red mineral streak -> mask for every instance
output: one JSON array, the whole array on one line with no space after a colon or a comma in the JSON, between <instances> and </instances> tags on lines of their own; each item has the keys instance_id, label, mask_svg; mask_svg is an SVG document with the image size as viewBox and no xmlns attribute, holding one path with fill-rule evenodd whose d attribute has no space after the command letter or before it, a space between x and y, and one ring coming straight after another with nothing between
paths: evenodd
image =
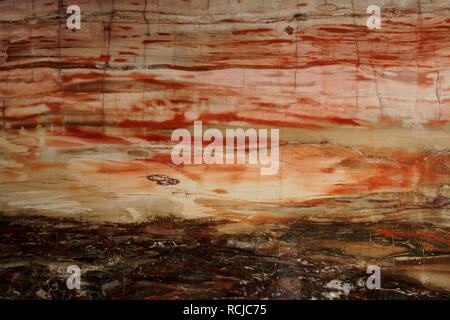
<instances>
[{"instance_id":1,"label":"red mineral streak","mask_svg":"<svg viewBox=\"0 0 450 320\"><path fill-rule=\"evenodd\" d=\"M226 190L222 189L215 189L213 190L212 191L219 194L228 194L228 192Z\"/></svg>"},{"instance_id":2,"label":"red mineral streak","mask_svg":"<svg viewBox=\"0 0 450 320\"><path fill-rule=\"evenodd\" d=\"M316 273L329 252L310 242L325 237L327 241L365 247L382 246L384 256L376 259L388 266L399 248L403 257L411 257L424 250L424 262L446 254L449 240L446 234L450 156L446 153L449 117L449 19L444 14L446 2L436 1L421 8L416 6L383 8L381 30L367 29L365 7L337 3L316 6L308 3L258 1L163 1L133 2L117 0L112 4L82 3L82 12L92 12L82 20L82 30L66 30L63 18L59 28L45 19L58 11L57 3L26 5L5 14L2 37L4 51L0 58L0 91L3 101L0 173L1 180L0 201L11 218L0 220L0 234L5 235L5 252L19 252L20 245L8 247L14 238L45 239L48 226L30 236L31 229L8 229L7 223L48 223L32 215L51 215L58 224L61 217L86 221L80 232L95 228L85 239L98 244L97 233L102 235L103 250L125 243L107 241L109 236L128 234L137 243L120 253L127 255L146 234L174 240L177 246L188 242L183 259L171 259L171 249L161 247L165 255L150 257L153 267L146 265L133 271L147 270L159 293L144 297L183 298L194 293L207 298L221 288L219 297L241 295L242 279L253 279L244 292L252 291L255 270L277 262L278 272L263 270L261 279L275 283L274 292L287 292L292 297L320 296L332 274ZM258 165L173 165L171 158L171 133L178 128L191 129L196 119L209 128L273 128L280 129L280 170L276 176L260 177ZM224 271L235 281L217 281L207 276L216 272L215 253L231 252L227 259L241 259L251 267L251 260L268 261L252 269L228 267L227 260ZM289 269L312 279L306 291L301 285L293 290L285 283L283 265L297 265L299 254L310 263L308 272L304 267ZM195 277L179 283L156 263L161 261L179 271L206 268L204 285L198 286ZM333 248L333 259L339 267L348 262L350 272L338 271L353 284L354 267L367 260L356 251L348 256ZM121 298L142 291L136 281L128 279L112 297ZM178 185L159 185L145 178L153 174L180 180ZM43 242L37 248L58 254L73 242L65 240L63 248ZM250 250L230 246L215 250L229 239L240 239ZM388 289L404 298L417 287L408 282L407 290ZM368 290L353 288L348 298L368 296ZM13 281L11 293L31 286L24 282ZM400 239L401 245L387 246L383 237ZM48 204L37 206L34 194L42 194ZM431 293L425 281L414 294ZM78 206L86 212L68 215L65 210L77 210ZM321 258L314 262L307 252L317 252ZM399 267L393 277L400 288ZM113 265L105 277L116 276ZM207 244L200 249L190 239ZM436 281L425 266L427 279ZM268 255L257 255L262 246ZM238 255L249 251L251 259ZM400 264L403 268L414 268L413 264ZM61 240L65 229L56 233ZM278 279L265 278L274 273ZM246 152L256 146L246 145ZM222 232L234 234L223 238ZM438 282L448 281L443 275Z\"/></svg>"},{"instance_id":3,"label":"red mineral streak","mask_svg":"<svg viewBox=\"0 0 450 320\"><path fill-rule=\"evenodd\" d=\"M172 42L172 40L143 40L142 43L145 44L150 44L161 43Z\"/></svg>"},{"instance_id":4,"label":"red mineral streak","mask_svg":"<svg viewBox=\"0 0 450 320\"><path fill-rule=\"evenodd\" d=\"M140 82L158 85L164 86L167 89L183 89L187 87L185 84L180 83L173 81L171 81L157 80L155 75L147 75L134 72L129 74L125 77L128 77Z\"/></svg>"},{"instance_id":5,"label":"red mineral streak","mask_svg":"<svg viewBox=\"0 0 450 320\"><path fill-rule=\"evenodd\" d=\"M158 134L147 134L143 135L134 135L135 137L151 142L170 142L172 137L163 135Z\"/></svg>"},{"instance_id":6,"label":"red mineral streak","mask_svg":"<svg viewBox=\"0 0 450 320\"><path fill-rule=\"evenodd\" d=\"M186 120L183 113L177 113L171 120L159 121L161 122L148 120L147 121L133 120L128 120L130 119L119 121L115 121L116 126L124 128L135 128L146 127L154 129L155 128L178 128L187 127L193 125L194 122Z\"/></svg>"},{"instance_id":7,"label":"red mineral streak","mask_svg":"<svg viewBox=\"0 0 450 320\"><path fill-rule=\"evenodd\" d=\"M325 31L331 33L353 33L354 31L355 30L342 28L323 27L322 27L317 30Z\"/></svg>"},{"instance_id":8,"label":"red mineral streak","mask_svg":"<svg viewBox=\"0 0 450 320\"><path fill-rule=\"evenodd\" d=\"M272 31L275 29L267 28L259 28L257 29L249 29L237 30L233 30L232 33L234 35L245 35L249 33L253 33L268 32Z\"/></svg>"},{"instance_id":9,"label":"red mineral streak","mask_svg":"<svg viewBox=\"0 0 450 320\"><path fill-rule=\"evenodd\" d=\"M173 104L193 104L194 102L190 100L184 99L169 99L169 101Z\"/></svg>"},{"instance_id":10,"label":"red mineral streak","mask_svg":"<svg viewBox=\"0 0 450 320\"><path fill-rule=\"evenodd\" d=\"M119 51L118 54L121 55L128 55L139 56L139 54L129 51Z\"/></svg>"},{"instance_id":11,"label":"red mineral streak","mask_svg":"<svg viewBox=\"0 0 450 320\"><path fill-rule=\"evenodd\" d=\"M111 57L110 55L100 55L100 57L96 58L95 57L85 58L81 57L66 59L62 59L61 58L60 63L103 63L109 61Z\"/></svg>"},{"instance_id":12,"label":"red mineral streak","mask_svg":"<svg viewBox=\"0 0 450 320\"><path fill-rule=\"evenodd\" d=\"M76 79L83 80L100 80L103 76L104 75L100 72L88 72L86 73L80 73L64 74L62 79L63 79L64 82L70 82Z\"/></svg>"},{"instance_id":13,"label":"red mineral streak","mask_svg":"<svg viewBox=\"0 0 450 320\"><path fill-rule=\"evenodd\" d=\"M300 202L301 204L310 205L317 205L324 204L325 202L324 200L320 199L315 199L311 200Z\"/></svg>"},{"instance_id":14,"label":"red mineral streak","mask_svg":"<svg viewBox=\"0 0 450 320\"><path fill-rule=\"evenodd\" d=\"M281 44L285 43L289 44L293 43L293 40L287 39L272 39L268 40L243 40L229 43L231 44L229 45L236 46L255 45L259 45L264 46L262 45Z\"/></svg>"},{"instance_id":15,"label":"red mineral streak","mask_svg":"<svg viewBox=\"0 0 450 320\"><path fill-rule=\"evenodd\" d=\"M229 113L203 114L197 119L205 121L205 124L211 124L219 122L225 123L230 122L244 122L256 125L262 125L272 127L283 127L302 128L312 130L316 130L325 129L323 126L293 122L286 121L272 120L257 119L248 117L239 116L231 112Z\"/></svg>"},{"instance_id":16,"label":"red mineral streak","mask_svg":"<svg viewBox=\"0 0 450 320\"><path fill-rule=\"evenodd\" d=\"M394 163L368 163L366 169L366 173L359 172L355 173L349 173L350 177L357 179L358 183L336 184L330 191L331 194L340 195L346 195L363 192L369 192L384 189L407 189L416 188L417 186L413 181L417 180L424 185L428 185L445 182L445 172L440 172L434 169L441 167L444 162L450 163L448 157L443 159L435 158L425 161L426 156L419 154L413 155L399 151L395 151L390 155L396 158L389 160L385 160Z\"/></svg>"},{"instance_id":17,"label":"red mineral streak","mask_svg":"<svg viewBox=\"0 0 450 320\"><path fill-rule=\"evenodd\" d=\"M90 130L85 128L74 126L65 126L65 130L64 135L67 136L72 136L83 140L90 143L97 144L120 144L129 145L130 143L123 139L118 137L114 137L106 134L98 130Z\"/></svg>"},{"instance_id":18,"label":"red mineral streak","mask_svg":"<svg viewBox=\"0 0 450 320\"><path fill-rule=\"evenodd\" d=\"M66 166L66 164L62 163L37 163L33 162L31 163L27 163L28 168L33 171L43 170L44 169L48 169L65 168Z\"/></svg>"},{"instance_id":19,"label":"red mineral streak","mask_svg":"<svg viewBox=\"0 0 450 320\"><path fill-rule=\"evenodd\" d=\"M60 139L46 138L45 142L47 146L52 147L79 147L85 145L79 142L67 141L67 139Z\"/></svg>"}]
</instances>

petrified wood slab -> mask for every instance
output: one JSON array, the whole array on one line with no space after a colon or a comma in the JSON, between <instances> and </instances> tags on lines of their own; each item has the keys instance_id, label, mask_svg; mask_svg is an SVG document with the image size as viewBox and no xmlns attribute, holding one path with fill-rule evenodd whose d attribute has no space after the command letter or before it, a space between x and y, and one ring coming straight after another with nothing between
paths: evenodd
<instances>
[{"instance_id":1,"label":"petrified wood slab","mask_svg":"<svg viewBox=\"0 0 450 320\"><path fill-rule=\"evenodd\" d=\"M342 0L326 1L298 0L124 0L98 1L6 0L0 2L0 104L2 115L0 137L0 298L273 298L316 299L337 298L448 298L450 289L449 256L450 154L450 3L446 0L370 1ZM173 165L171 132L178 128L191 129L195 120L202 120L204 128L275 128L280 130L280 169L276 175L260 176L259 165ZM367 265L380 265L382 272L382 289L369 291L365 285ZM78 264L82 271L82 290L66 289L67 265ZM66 7L75 4L81 8L81 29L68 30ZM381 7L381 29L370 30L366 25L368 5Z\"/></svg>"}]
</instances>

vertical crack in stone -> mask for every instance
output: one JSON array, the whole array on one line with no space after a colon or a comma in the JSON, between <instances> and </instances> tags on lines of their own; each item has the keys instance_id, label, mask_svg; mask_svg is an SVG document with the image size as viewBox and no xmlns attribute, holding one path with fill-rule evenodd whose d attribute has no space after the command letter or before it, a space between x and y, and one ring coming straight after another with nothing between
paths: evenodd
<instances>
[{"instance_id":1,"label":"vertical crack in stone","mask_svg":"<svg viewBox=\"0 0 450 320\"><path fill-rule=\"evenodd\" d=\"M435 86L436 94L438 102L438 120L442 119L441 118L441 100L440 91L441 87L440 82L440 74L438 70L437 73L436 79L435 83Z\"/></svg>"},{"instance_id":2,"label":"vertical crack in stone","mask_svg":"<svg viewBox=\"0 0 450 320\"><path fill-rule=\"evenodd\" d=\"M107 53L105 58L106 60L103 67L103 71L101 84L102 104L102 125L103 133L105 130L105 90L104 85L105 87L105 81L106 71L109 67L110 66L109 62L111 53L110 52L111 43L112 25L115 13L115 0L112 0L112 7L110 15L110 18L107 29L108 34L107 39Z\"/></svg>"},{"instance_id":3,"label":"vertical crack in stone","mask_svg":"<svg viewBox=\"0 0 450 320\"><path fill-rule=\"evenodd\" d=\"M148 2L148 0L145 0L145 2L143 10L143 18L146 24L147 31L146 33L146 37L149 38L150 36L150 27L148 18L146 17L146 13ZM144 68L146 68L146 54L147 44L144 40L143 56Z\"/></svg>"},{"instance_id":4,"label":"vertical crack in stone","mask_svg":"<svg viewBox=\"0 0 450 320\"><path fill-rule=\"evenodd\" d=\"M58 0L58 16L56 20L57 20L58 26L57 32L58 32L57 44L58 54L58 66L61 62L61 54L62 56L61 47L61 22L63 6L63 0ZM62 87L63 86L62 73L61 67L58 67L58 80Z\"/></svg>"},{"instance_id":5,"label":"vertical crack in stone","mask_svg":"<svg viewBox=\"0 0 450 320\"><path fill-rule=\"evenodd\" d=\"M378 98L380 107L381 116L383 116L383 105L381 97L379 92L378 83L376 72L374 65L372 60L370 60L373 72L374 80L375 84L375 88L376 94Z\"/></svg>"},{"instance_id":6,"label":"vertical crack in stone","mask_svg":"<svg viewBox=\"0 0 450 320\"><path fill-rule=\"evenodd\" d=\"M355 42L355 46L357 58L357 60L355 64L355 117L357 116L358 110L358 105L359 101L358 100L358 72L360 65L360 56L359 52L358 35L358 31L356 31L355 38L356 36ZM354 0L351 0L352 10L352 16L355 27L356 29L357 27L357 23L355 17L356 16L354 4Z\"/></svg>"}]
</instances>

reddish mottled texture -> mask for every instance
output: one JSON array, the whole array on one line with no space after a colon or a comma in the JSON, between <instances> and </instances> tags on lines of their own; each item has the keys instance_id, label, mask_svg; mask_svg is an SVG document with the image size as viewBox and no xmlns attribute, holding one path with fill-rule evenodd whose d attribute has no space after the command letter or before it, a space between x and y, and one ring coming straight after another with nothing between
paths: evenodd
<instances>
[{"instance_id":1,"label":"reddish mottled texture","mask_svg":"<svg viewBox=\"0 0 450 320\"><path fill-rule=\"evenodd\" d=\"M401 8L387 2L381 9L381 29L368 30L365 1L265 1L261 0L215 1L193 0L141 1L86 1L80 4L82 17L80 30L67 30L64 2L17 0L2 4L0 38L0 232L0 298L128 298L151 299L225 298L277 298L320 299L333 297L362 299L405 298L448 298L450 283L449 265L450 147L450 25L448 1L403 0ZM217 127L224 135L227 128L280 129L280 169L272 176L260 176L260 165L173 164L171 157L173 130L185 127L194 141L193 121L202 121L204 130ZM99 273L86 272L86 290L75 294L66 288L56 270L69 262ZM383 269L383 289L373 292L357 285L366 280L366 266L376 264ZM351 293L334 292L327 284L337 278L351 286ZM40 270L42 283L29 276ZM246 154L256 146L245 146Z\"/></svg>"}]
</instances>

